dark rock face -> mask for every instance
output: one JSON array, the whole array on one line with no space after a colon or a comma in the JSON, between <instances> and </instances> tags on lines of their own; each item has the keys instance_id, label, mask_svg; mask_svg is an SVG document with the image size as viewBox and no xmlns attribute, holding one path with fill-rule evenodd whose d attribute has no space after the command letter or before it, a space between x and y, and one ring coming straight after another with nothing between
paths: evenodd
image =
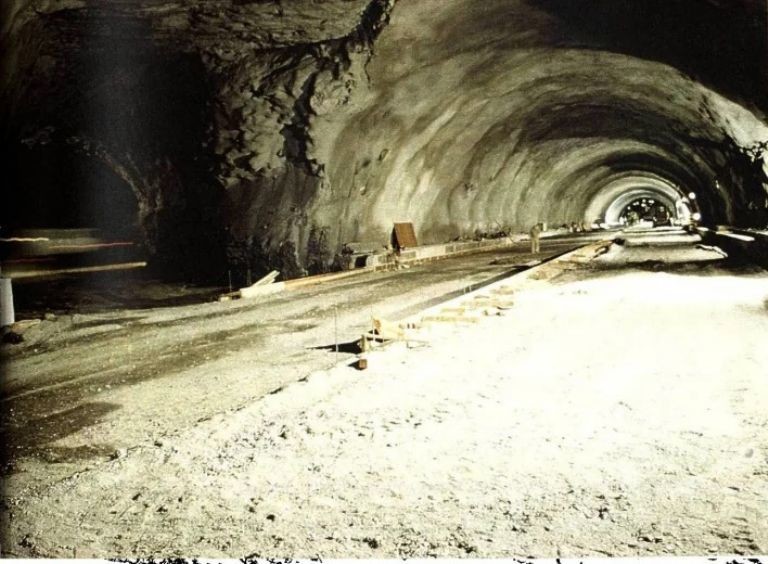
<instances>
[{"instance_id":1,"label":"dark rock face","mask_svg":"<svg viewBox=\"0 0 768 564\"><path fill-rule=\"evenodd\" d=\"M160 269L179 276L220 278L227 268L241 274L276 267L291 275L324 270L345 241L387 241L393 221L413 221L422 242L434 242L465 234L527 228L536 221L555 223L595 219L630 188L667 195L695 191L707 222L763 226L767 223L766 12L763 1L655 0L649 2L537 0L243 0L167 2L144 0L15 0L3 4L1 132L16 195L11 200L16 211L3 211L3 226L30 220L36 210L61 208L65 201L115 202L112 220L92 210L73 215L135 231Z\"/></svg>"}]
</instances>

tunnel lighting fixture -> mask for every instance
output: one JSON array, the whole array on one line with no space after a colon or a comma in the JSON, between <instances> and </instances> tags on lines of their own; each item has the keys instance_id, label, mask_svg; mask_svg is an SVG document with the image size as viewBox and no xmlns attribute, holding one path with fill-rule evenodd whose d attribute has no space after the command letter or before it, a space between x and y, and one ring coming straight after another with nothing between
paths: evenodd
<instances>
[{"instance_id":1,"label":"tunnel lighting fixture","mask_svg":"<svg viewBox=\"0 0 768 564\"><path fill-rule=\"evenodd\" d=\"M701 219L701 214L698 212L694 212L691 217L692 217L693 220L698 221Z\"/></svg>"},{"instance_id":2,"label":"tunnel lighting fixture","mask_svg":"<svg viewBox=\"0 0 768 564\"><path fill-rule=\"evenodd\" d=\"M695 193L691 192L688 195L689 199L694 200L696 199L696 197Z\"/></svg>"}]
</instances>

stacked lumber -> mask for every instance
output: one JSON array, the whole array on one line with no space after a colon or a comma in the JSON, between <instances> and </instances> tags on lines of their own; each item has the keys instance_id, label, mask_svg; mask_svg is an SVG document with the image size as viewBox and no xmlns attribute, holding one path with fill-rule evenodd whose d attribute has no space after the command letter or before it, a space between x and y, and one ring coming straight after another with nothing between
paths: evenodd
<instances>
[{"instance_id":1,"label":"stacked lumber","mask_svg":"<svg viewBox=\"0 0 768 564\"><path fill-rule=\"evenodd\" d=\"M425 341L415 338L414 331L420 329L421 325L411 322L394 322L381 318L373 317L371 330L362 335L360 342L360 348L365 352L376 343L383 343L395 341L403 341L407 343L424 343Z\"/></svg>"}]
</instances>

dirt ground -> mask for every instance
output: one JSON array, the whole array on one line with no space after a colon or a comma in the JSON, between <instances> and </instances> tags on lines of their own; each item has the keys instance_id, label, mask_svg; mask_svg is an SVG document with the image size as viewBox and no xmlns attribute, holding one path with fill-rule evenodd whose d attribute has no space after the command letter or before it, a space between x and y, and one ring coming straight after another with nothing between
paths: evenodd
<instances>
[{"instance_id":1,"label":"dirt ground","mask_svg":"<svg viewBox=\"0 0 768 564\"><path fill-rule=\"evenodd\" d=\"M25 330L23 344L2 344L3 377L2 382L3 493L6 498L43 486L108 459L120 450L174 434L216 414L236 409L352 355L348 345L370 326L370 315L398 318L520 268L531 261L567 251L582 242L572 238L548 242L539 257L532 257L523 244L504 251L441 260L394 272L371 273L262 298L225 303L206 301L182 307L145 307L147 295L161 303L178 300L177 289L152 284L132 286L133 272L113 287L100 279L79 281L73 286L61 281L51 289L57 315ZM33 291L37 303L45 297L37 288ZM76 304L77 310L59 310L68 303ZM333 350L336 339L341 344L338 356ZM134 304L130 309L118 307L124 304Z\"/></svg>"},{"instance_id":2,"label":"dirt ground","mask_svg":"<svg viewBox=\"0 0 768 564\"><path fill-rule=\"evenodd\" d=\"M327 311L334 305L329 289L305 289L328 305L308 322L307 301L276 297L272 305L214 304L130 313L129 320L105 313L88 337L51 333L11 359L13 371L4 388L4 404L22 414L10 424L23 429L5 477L2 548L4 556L97 557L140 555L384 557L601 556L736 554L765 554L768 548L768 349L762 346L768 330L768 272L728 265L717 252L696 248L692 238L670 234L648 247L638 233L589 263L548 263L545 276L518 284L515 277L497 283L514 291L514 307L469 323L442 323L422 332L422 343L398 343L368 354L369 368L361 372L348 366L353 357L305 347L332 344ZM435 297L496 273L486 261L451 279L434 275L427 296L419 291L419 275L391 302L376 302L381 315L397 319L433 304ZM391 287L390 273L368 281L354 280L333 289L336 303L358 313L370 295ZM349 313L338 317L344 338L360 334Z\"/></svg>"}]
</instances>

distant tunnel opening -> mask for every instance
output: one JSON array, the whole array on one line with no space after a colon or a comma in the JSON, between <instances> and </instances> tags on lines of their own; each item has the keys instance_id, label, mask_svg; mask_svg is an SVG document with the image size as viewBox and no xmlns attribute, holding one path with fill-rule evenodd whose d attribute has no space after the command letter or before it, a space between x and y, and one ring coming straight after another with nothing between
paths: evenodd
<instances>
[{"instance_id":1,"label":"distant tunnel opening","mask_svg":"<svg viewBox=\"0 0 768 564\"><path fill-rule=\"evenodd\" d=\"M619 217L620 221L624 224L631 225L640 222L651 222L653 226L664 225L671 225L672 220L676 218L670 210L671 206L652 197L643 197L634 200L623 209Z\"/></svg>"}]
</instances>

